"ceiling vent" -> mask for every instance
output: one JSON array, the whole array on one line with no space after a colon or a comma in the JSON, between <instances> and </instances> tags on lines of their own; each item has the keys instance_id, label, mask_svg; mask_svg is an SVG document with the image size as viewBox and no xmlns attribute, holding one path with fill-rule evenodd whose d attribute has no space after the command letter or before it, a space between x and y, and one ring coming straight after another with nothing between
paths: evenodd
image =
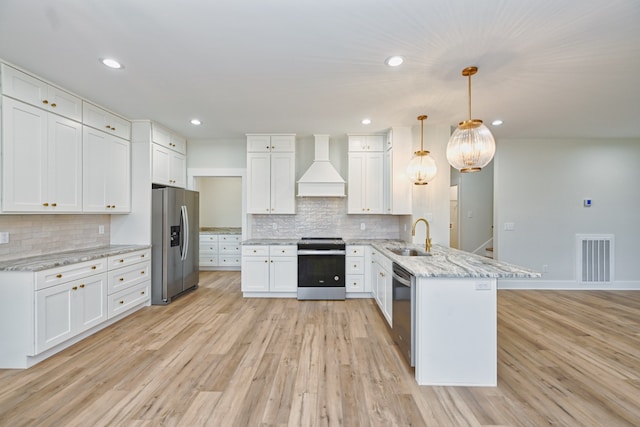
<instances>
[{"instance_id":1,"label":"ceiling vent","mask_svg":"<svg viewBox=\"0 0 640 427\"><path fill-rule=\"evenodd\" d=\"M329 160L329 135L314 135L315 140L314 145L315 154L313 163L300 179L298 182L298 197L345 197L345 181Z\"/></svg>"}]
</instances>

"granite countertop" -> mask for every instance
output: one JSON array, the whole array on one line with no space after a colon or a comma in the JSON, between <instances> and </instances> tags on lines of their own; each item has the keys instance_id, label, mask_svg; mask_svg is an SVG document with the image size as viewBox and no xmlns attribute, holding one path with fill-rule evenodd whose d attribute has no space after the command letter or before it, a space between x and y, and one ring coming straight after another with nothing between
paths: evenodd
<instances>
[{"instance_id":1,"label":"granite countertop","mask_svg":"<svg viewBox=\"0 0 640 427\"><path fill-rule=\"evenodd\" d=\"M408 247L424 252L424 246L417 245L399 241L390 241L384 242L376 241L369 243L388 258L402 266L417 277L467 278L540 278L541 274L532 270L504 262L443 246L435 245L431 248L432 256L403 256L394 254L388 248Z\"/></svg>"},{"instance_id":2,"label":"granite countertop","mask_svg":"<svg viewBox=\"0 0 640 427\"><path fill-rule=\"evenodd\" d=\"M15 271L34 272L62 266L121 254L143 249L151 248L151 245L112 245L103 247L78 250L62 252L30 257L4 261L0 261L0 271Z\"/></svg>"},{"instance_id":3,"label":"granite countertop","mask_svg":"<svg viewBox=\"0 0 640 427\"><path fill-rule=\"evenodd\" d=\"M258 246L261 245L297 245L299 239L250 239L242 242L242 245L254 245Z\"/></svg>"},{"instance_id":4,"label":"granite countertop","mask_svg":"<svg viewBox=\"0 0 640 427\"><path fill-rule=\"evenodd\" d=\"M200 234L242 234L242 228L238 227L199 227Z\"/></svg>"}]
</instances>

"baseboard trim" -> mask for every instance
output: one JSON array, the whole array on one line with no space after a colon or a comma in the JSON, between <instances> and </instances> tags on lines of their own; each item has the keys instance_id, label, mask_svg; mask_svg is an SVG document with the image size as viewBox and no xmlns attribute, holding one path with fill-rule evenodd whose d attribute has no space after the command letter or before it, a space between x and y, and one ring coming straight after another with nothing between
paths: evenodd
<instances>
[{"instance_id":1,"label":"baseboard trim","mask_svg":"<svg viewBox=\"0 0 640 427\"><path fill-rule=\"evenodd\" d=\"M546 280L524 279L498 279L497 290L505 289L538 290L640 290L640 281L615 281L609 284L596 283L584 284L573 281L560 281Z\"/></svg>"}]
</instances>

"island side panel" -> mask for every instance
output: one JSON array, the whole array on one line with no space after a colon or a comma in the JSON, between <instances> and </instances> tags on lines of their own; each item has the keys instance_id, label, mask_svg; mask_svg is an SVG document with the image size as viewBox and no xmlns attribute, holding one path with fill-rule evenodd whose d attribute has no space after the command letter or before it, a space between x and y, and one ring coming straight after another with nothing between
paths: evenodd
<instances>
[{"instance_id":1,"label":"island side panel","mask_svg":"<svg viewBox=\"0 0 640 427\"><path fill-rule=\"evenodd\" d=\"M419 385L464 386L497 386L497 302L496 279L471 278L467 279L425 278L418 276L416 286L416 357L415 370L416 380Z\"/></svg>"}]
</instances>

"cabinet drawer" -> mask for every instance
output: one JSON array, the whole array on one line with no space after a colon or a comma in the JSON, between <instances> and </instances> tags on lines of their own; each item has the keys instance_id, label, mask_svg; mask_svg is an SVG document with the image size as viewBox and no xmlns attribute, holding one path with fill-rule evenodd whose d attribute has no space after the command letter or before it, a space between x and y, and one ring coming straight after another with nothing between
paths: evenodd
<instances>
[{"instance_id":1,"label":"cabinet drawer","mask_svg":"<svg viewBox=\"0 0 640 427\"><path fill-rule=\"evenodd\" d=\"M263 245L258 245L256 246L243 246L242 249L242 255L245 256L268 256L269 254L269 246Z\"/></svg>"},{"instance_id":2,"label":"cabinet drawer","mask_svg":"<svg viewBox=\"0 0 640 427\"><path fill-rule=\"evenodd\" d=\"M297 256L297 245L275 245L270 247L269 252L270 256Z\"/></svg>"},{"instance_id":3,"label":"cabinet drawer","mask_svg":"<svg viewBox=\"0 0 640 427\"><path fill-rule=\"evenodd\" d=\"M346 262L346 275L353 274L364 274L364 258L360 257L347 257Z\"/></svg>"},{"instance_id":4,"label":"cabinet drawer","mask_svg":"<svg viewBox=\"0 0 640 427\"><path fill-rule=\"evenodd\" d=\"M239 253L238 255L234 256L221 256L219 260L219 265L222 266L241 266L241 261Z\"/></svg>"},{"instance_id":5,"label":"cabinet drawer","mask_svg":"<svg viewBox=\"0 0 640 427\"><path fill-rule=\"evenodd\" d=\"M111 318L121 313L126 311L135 306L140 304L147 303L150 299L150 281L146 281L133 287L121 291L109 296L108 299L108 318Z\"/></svg>"},{"instance_id":6,"label":"cabinet drawer","mask_svg":"<svg viewBox=\"0 0 640 427\"><path fill-rule=\"evenodd\" d=\"M204 243L200 243L199 247L199 251L202 256L202 254L213 255L218 253L218 245L216 244Z\"/></svg>"},{"instance_id":7,"label":"cabinet drawer","mask_svg":"<svg viewBox=\"0 0 640 427\"><path fill-rule=\"evenodd\" d=\"M67 282L103 272L107 270L107 259L104 258L78 263L41 271L36 273L36 284L35 289L38 290L59 284Z\"/></svg>"},{"instance_id":8,"label":"cabinet drawer","mask_svg":"<svg viewBox=\"0 0 640 427\"><path fill-rule=\"evenodd\" d=\"M346 279L346 292L364 292L364 277L361 275L351 275L347 274Z\"/></svg>"},{"instance_id":9,"label":"cabinet drawer","mask_svg":"<svg viewBox=\"0 0 640 427\"><path fill-rule=\"evenodd\" d=\"M200 243L218 243L218 235L212 234L200 234L199 239Z\"/></svg>"},{"instance_id":10,"label":"cabinet drawer","mask_svg":"<svg viewBox=\"0 0 640 427\"><path fill-rule=\"evenodd\" d=\"M218 256L216 255L205 255L201 253L199 259L199 264L201 267L205 267L218 266Z\"/></svg>"},{"instance_id":11,"label":"cabinet drawer","mask_svg":"<svg viewBox=\"0 0 640 427\"><path fill-rule=\"evenodd\" d=\"M364 256L364 252L365 252L364 246L347 246L346 249L346 255L349 256L356 256L356 257L360 256Z\"/></svg>"},{"instance_id":12,"label":"cabinet drawer","mask_svg":"<svg viewBox=\"0 0 640 427\"><path fill-rule=\"evenodd\" d=\"M219 235L217 240L221 243L239 243L241 239L241 235Z\"/></svg>"},{"instance_id":13,"label":"cabinet drawer","mask_svg":"<svg viewBox=\"0 0 640 427\"><path fill-rule=\"evenodd\" d=\"M238 256L241 252L239 243L234 244L232 243L228 243L230 244L220 244L219 247L219 254L238 254Z\"/></svg>"},{"instance_id":14,"label":"cabinet drawer","mask_svg":"<svg viewBox=\"0 0 640 427\"><path fill-rule=\"evenodd\" d=\"M125 253L108 257L108 263L109 269L111 269L123 267L151 259L151 249L144 249L141 250Z\"/></svg>"},{"instance_id":15,"label":"cabinet drawer","mask_svg":"<svg viewBox=\"0 0 640 427\"><path fill-rule=\"evenodd\" d=\"M143 262L114 270L108 272L108 294L112 294L132 286L150 279L150 261Z\"/></svg>"}]
</instances>

